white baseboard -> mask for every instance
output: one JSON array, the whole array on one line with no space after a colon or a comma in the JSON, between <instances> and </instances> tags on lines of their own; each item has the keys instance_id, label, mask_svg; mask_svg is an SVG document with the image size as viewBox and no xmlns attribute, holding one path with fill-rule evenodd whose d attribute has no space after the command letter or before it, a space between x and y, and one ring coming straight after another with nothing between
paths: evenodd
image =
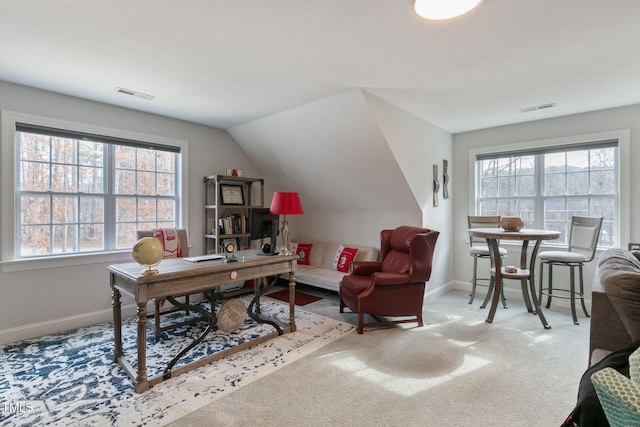
<instances>
[{"instance_id":1,"label":"white baseboard","mask_svg":"<svg viewBox=\"0 0 640 427\"><path fill-rule=\"evenodd\" d=\"M55 319L49 321L30 324L12 328L0 330L0 345L38 337L63 331L75 329L100 323L113 321L113 313L111 309L107 309L88 313ZM135 315L138 307L134 304L122 306L122 317L129 317Z\"/></svg>"},{"instance_id":2,"label":"white baseboard","mask_svg":"<svg viewBox=\"0 0 640 427\"><path fill-rule=\"evenodd\" d=\"M522 301L522 293L520 283L516 281L509 281L504 290L506 300L512 299L515 301ZM447 284L447 290L458 290L468 292L470 293L472 288L470 282L462 281L454 281ZM570 309L570 300L563 298L552 298L552 306L562 307ZM476 293L474 303L478 300L480 304L485 297L487 288L478 286ZM590 294L586 296L585 300L588 310L590 310L591 304ZM580 302L576 301L576 309L581 312ZM543 295L542 305L546 304L546 296Z\"/></svg>"},{"instance_id":3,"label":"white baseboard","mask_svg":"<svg viewBox=\"0 0 640 427\"><path fill-rule=\"evenodd\" d=\"M24 325L18 327L0 330L0 345L6 344L60 332L79 328L106 322L111 322L113 319L113 310L111 308L102 310L54 319L48 321ZM121 305L122 319L136 315L137 311L137 306L134 303ZM147 306L148 313L153 313L154 306L151 299ZM204 297L201 295L192 299L193 303ZM179 297L178 301L184 301L184 297Z\"/></svg>"},{"instance_id":4,"label":"white baseboard","mask_svg":"<svg viewBox=\"0 0 640 427\"><path fill-rule=\"evenodd\" d=\"M438 287L437 288L429 287L429 283L427 283L425 291L425 301L430 299L434 299L456 288L454 282L448 282L448 283Z\"/></svg>"}]
</instances>

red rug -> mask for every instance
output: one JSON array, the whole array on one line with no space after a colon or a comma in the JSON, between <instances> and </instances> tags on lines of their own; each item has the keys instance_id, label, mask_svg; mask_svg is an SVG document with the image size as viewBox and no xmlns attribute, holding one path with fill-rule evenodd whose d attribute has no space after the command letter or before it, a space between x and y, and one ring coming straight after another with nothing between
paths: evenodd
<instances>
[{"instance_id":1,"label":"red rug","mask_svg":"<svg viewBox=\"0 0 640 427\"><path fill-rule=\"evenodd\" d=\"M295 296L295 305L302 306L309 304L322 299L323 298L296 291ZM265 296L289 303L289 289L284 289L265 295Z\"/></svg>"}]
</instances>

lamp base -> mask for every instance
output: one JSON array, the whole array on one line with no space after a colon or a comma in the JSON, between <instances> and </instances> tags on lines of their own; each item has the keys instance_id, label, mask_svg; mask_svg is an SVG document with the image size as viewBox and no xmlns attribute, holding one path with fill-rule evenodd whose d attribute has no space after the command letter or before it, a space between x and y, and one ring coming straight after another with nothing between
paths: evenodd
<instances>
[{"instance_id":1,"label":"lamp base","mask_svg":"<svg viewBox=\"0 0 640 427\"><path fill-rule=\"evenodd\" d=\"M289 233L288 222L286 219L286 215L284 215L284 220L283 218L282 225L281 234L283 242L283 247L280 251L280 254L285 256L292 255L292 253L289 249Z\"/></svg>"}]
</instances>

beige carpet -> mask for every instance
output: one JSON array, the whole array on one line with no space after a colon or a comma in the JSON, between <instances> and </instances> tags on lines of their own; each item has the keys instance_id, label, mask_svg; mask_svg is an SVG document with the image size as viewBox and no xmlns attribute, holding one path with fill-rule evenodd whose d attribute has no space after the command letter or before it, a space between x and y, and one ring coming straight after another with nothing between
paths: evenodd
<instances>
[{"instance_id":1,"label":"beige carpet","mask_svg":"<svg viewBox=\"0 0 640 427\"><path fill-rule=\"evenodd\" d=\"M366 331L364 335L350 334L289 365L174 422L172 426L424 426L559 426L575 404L579 380L587 364L589 320L581 316L579 326L573 325L568 308L552 308L544 311L553 329L543 330L538 317L527 313L522 303L516 299L509 300L509 309L498 308L493 325L485 322L487 311L479 308L481 298L473 305L467 304L468 294L460 292L452 292L425 305L425 326ZM333 312L335 318L355 322L355 314L337 314L337 296L328 294L321 302L304 306L310 311Z\"/></svg>"}]
</instances>

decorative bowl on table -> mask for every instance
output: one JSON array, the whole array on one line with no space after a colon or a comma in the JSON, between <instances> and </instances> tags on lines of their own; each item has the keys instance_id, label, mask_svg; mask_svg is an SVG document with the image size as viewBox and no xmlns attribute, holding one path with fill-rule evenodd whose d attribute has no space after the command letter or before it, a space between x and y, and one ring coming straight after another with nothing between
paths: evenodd
<instances>
[{"instance_id":1,"label":"decorative bowl on table","mask_svg":"<svg viewBox=\"0 0 640 427\"><path fill-rule=\"evenodd\" d=\"M503 230L508 231L515 232L519 231L524 227L524 223L521 217L513 216L502 216L500 221L500 225Z\"/></svg>"}]
</instances>

